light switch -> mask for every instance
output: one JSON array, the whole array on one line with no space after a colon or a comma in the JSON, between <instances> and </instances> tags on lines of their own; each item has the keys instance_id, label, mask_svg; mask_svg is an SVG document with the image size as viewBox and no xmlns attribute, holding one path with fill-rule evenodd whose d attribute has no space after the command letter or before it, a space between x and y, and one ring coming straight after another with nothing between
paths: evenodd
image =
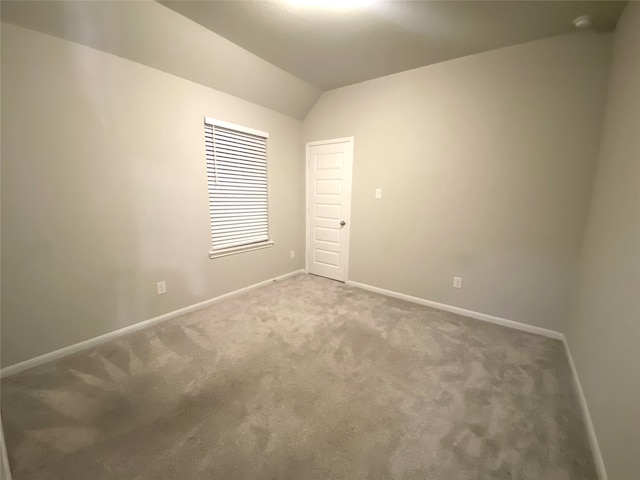
<instances>
[{"instance_id":1,"label":"light switch","mask_svg":"<svg viewBox=\"0 0 640 480\"><path fill-rule=\"evenodd\" d=\"M381 199L382 197L382 189L380 188L376 188L375 191L375 198L377 199Z\"/></svg>"}]
</instances>

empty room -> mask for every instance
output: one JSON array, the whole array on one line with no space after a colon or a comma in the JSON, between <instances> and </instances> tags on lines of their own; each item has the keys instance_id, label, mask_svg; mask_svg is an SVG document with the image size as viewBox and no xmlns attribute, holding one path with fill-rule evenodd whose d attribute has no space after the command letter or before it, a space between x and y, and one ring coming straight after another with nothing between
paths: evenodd
<instances>
[{"instance_id":1,"label":"empty room","mask_svg":"<svg viewBox=\"0 0 640 480\"><path fill-rule=\"evenodd\" d=\"M11 480L640 480L640 3L613 1L419 1L363 0L157 1L1 1L1 84L0 479Z\"/></svg>"}]
</instances>

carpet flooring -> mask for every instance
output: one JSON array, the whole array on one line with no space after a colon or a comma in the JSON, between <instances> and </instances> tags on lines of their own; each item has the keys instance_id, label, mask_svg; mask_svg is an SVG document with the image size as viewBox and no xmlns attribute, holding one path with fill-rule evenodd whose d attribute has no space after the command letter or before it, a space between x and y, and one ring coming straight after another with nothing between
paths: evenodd
<instances>
[{"instance_id":1,"label":"carpet flooring","mask_svg":"<svg viewBox=\"0 0 640 480\"><path fill-rule=\"evenodd\" d=\"M14 480L336 480L340 479L467 480L475 479L596 480L597 476L562 342L394 299L310 275L300 275L224 300L210 307L2 380L2 415Z\"/></svg>"}]
</instances>

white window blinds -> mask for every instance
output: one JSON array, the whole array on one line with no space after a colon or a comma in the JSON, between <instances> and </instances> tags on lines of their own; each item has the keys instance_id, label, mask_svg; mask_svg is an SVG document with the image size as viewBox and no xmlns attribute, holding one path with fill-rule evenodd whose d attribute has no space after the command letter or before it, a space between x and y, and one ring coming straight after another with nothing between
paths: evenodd
<instances>
[{"instance_id":1,"label":"white window blinds","mask_svg":"<svg viewBox=\"0 0 640 480\"><path fill-rule=\"evenodd\" d=\"M269 241L267 175L267 133L246 128L207 118L205 120L205 137L208 189L213 253Z\"/></svg>"}]
</instances>

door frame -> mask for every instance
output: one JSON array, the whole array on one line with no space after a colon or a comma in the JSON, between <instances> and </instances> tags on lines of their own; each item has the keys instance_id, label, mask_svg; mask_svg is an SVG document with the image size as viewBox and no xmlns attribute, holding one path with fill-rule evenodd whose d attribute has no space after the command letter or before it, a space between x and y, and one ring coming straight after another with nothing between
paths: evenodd
<instances>
[{"instance_id":1,"label":"door frame","mask_svg":"<svg viewBox=\"0 0 640 480\"><path fill-rule=\"evenodd\" d=\"M347 201L349 206L349 217L345 234L346 253L343 259L345 266L345 274L344 282L346 283L349 278L349 262L351 221L352 193L353 164L354 160L354 136L307 142L305 146L305 176L306 174L305 184L305 272L309 274L309 258L311 251L311 233L310 210L310 163L309 148L311 147L337 143L349 143L348 154L350 156L349 169L345 172L344 181L348 183L349 189L349 193Z\"/></svg>"}]
</instances>

